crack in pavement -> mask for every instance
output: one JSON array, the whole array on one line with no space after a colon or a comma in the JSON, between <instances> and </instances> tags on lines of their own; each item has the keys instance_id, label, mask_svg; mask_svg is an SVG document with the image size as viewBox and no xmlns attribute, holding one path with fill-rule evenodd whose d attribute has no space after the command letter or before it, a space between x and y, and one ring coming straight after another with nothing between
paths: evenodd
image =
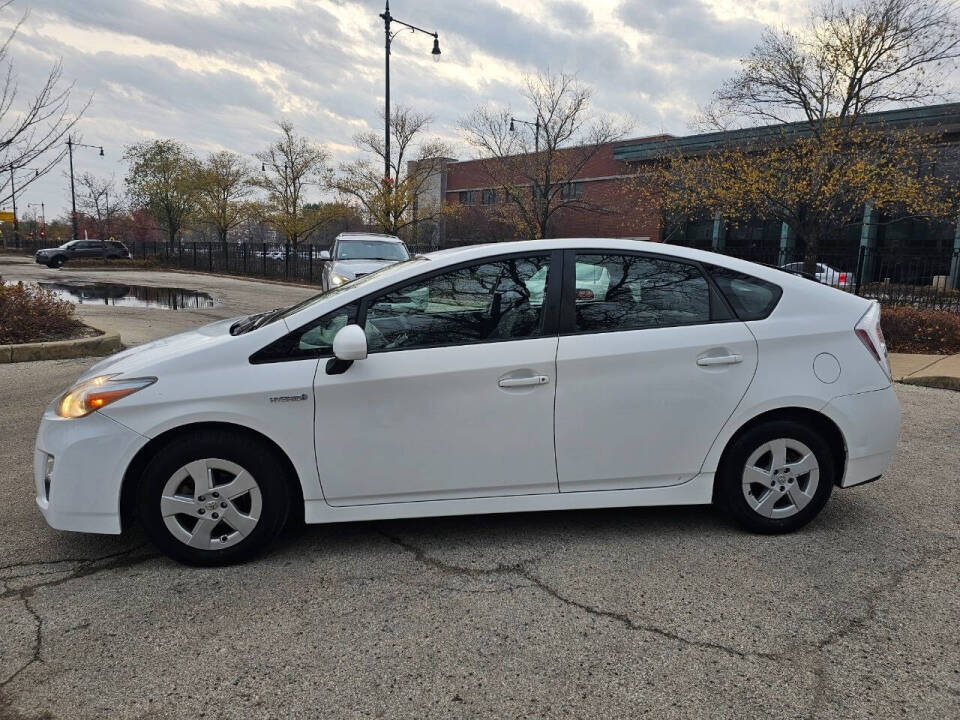
<instances>
[{"instance_id":1,"label":"crack in pavement","mask_svg":"<svg viewBox=\"0 0 960 720\"><path fill-rule=\"evenodd\" d=\"M787 657L781 654L743 651L723 644L692 639L652 625L638 623L626 614L609 611L566 597L553 587L527 569L524 565L539 562L540 557L532 558L523 562L509 565L499 564L494 568L483 569L467 568L447 563L427 554L423 549L381 530L381 534L396 545L413 554L418 561L446 573L479 577L501 575L516 575L528 580L535 587L562 603L576 608L591 615L615 621L633 631L650 633L689 646L718 651L740 658L749 658L756 657L769 660L781 660Z\"/></svg>"},{"instance_id":2,"label":"crack in pavement","mask_svg":"<svg viewBox=\"0 0 960 720\"><path fill-rule=\"evenodd\" d=\"M79 566L70 571L61 571L56 573L69 572L66 576L34 583L15 590L6 590L0 594L0 599L19 598L27 611L34 618L35 628L35 637L30 658L6 678L0 681L0 692L2 690L35 663L44 663L41 655L43 643L43 619L30 602L36 591L45 588L55 587L70 581L105 572L131 567L152 558L157 557L156 553L141 555L133 555L139 550L146 546L146 542L123 551L81 561ZM77 561L70 560L59 560L48 563L36 563L32 565L58 564ZM5 569L31 564L25 563L9 565ZM39 573L45 576L52 573Z\"/></svg>"},{"instance_id":3,"label":"crack in pavement","mask_svg":"<svg viewBox=\"0 0 960 720\"><path fill-rule=\"evenodd\" d=\"M898 589L910 574L930 563L935 563L945 559L956 552L955 547L936 553L922 553L917 560L902 567L893 573L888 580L872 590L866 597L867 607L866 612L849 620L815 644L814 648L819 654L817 663L813 670L815 681L811 702L805 717L811 720L816 717L826 698L826 687L828 678L826 658L822 652L837 642L865 628L876 619L879 612L880 599L886 594Z\"/></svg>"},{"instance_id":4,"label":"crack in pavement","mask_svg":"<svg viewBox=\"0 0 960 720\"><path fill-rule=\"evenodd\" d=\"M33 617L35 625L35 636L33 648L30 659L7 678L0 682L0 690L4 689L6 685L13 681L17 677L35 663L43 661L41 657L43 621L42 618L30 604L28 597L22 598L25 607L28 612Z\"/></svg>"},{"instance_id":5,"label":"crack in pavement","mask_svg":"<svg viewBox=\"0 0 960 720\"><path fill-rule=\"evenodd\" d=\"M61 571L68 573L65 577L52 580L35 583L16 590L9 590L0 594L0 600L18 596L32 596L35 591L42 588L57 586L64 583L101 572L128 567L158 556L157 552L132 558L128 556L147 546L146 542L132 548L98 557L81 561L77 561L80 566L70 570ZM38 575L61 574L57 573L38 573ZM30 576L17 576L18 579ZM61 562L53 561L49 565Z\"/></svg>"},{"instance_id":6,"label":"crack in pavement","mask_svg":"<svg viewBox=\"0 0 960 720\"><path fill-rule=\"evenodd\" d=\"M537 562L539 557L513 564L498 564L495 568L480 569L458 566L429 555L424 549L379 529L380 534L405 551L412 554L418 561L443 573L477 577L514 575L525 578L535 587L563 604L569 605L589 614L616 622L630 630L652 634L688 646L721 652L743 659L757 658L770 661L796 662L811 651L817 655L817 662L813 671L814 679L811 702L803 717L810 719L815 717L827 695L828 665L823 653L833 644L867 627L878 616L880 600L884 595L897 589L910 574L932 562L938 562L956 553L955 547L936 553L924 553L915 561L898 569L887 580L871 590L867 596L867 608L864 613L850 619L818 642L803 642L792 652L777 653L745 651L719 643L688 638L655 625L639 623L626 614L607 610L566 597L555 588L529 570L525 565Z\"/></svg>"}]
</instances>

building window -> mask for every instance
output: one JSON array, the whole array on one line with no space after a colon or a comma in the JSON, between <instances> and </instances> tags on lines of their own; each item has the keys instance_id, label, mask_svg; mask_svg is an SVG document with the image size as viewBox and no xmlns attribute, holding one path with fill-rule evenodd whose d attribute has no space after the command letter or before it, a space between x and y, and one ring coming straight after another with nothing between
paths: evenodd
<instances>
[{"instance_id":1,"label":"building window","mask_svg":"<svg viewBox=\"0 0 960 720\"><path fill-rule=\"evenodd\" d=\"M462 205L475 205L477 198L477 192L472 190L468 191L459 191L459 203Z\"/></svg>"},{"instance_id":2,"label":"building window","mask_svg":"<svg viewBox=\"0 0 960 720\"><path fill-rule=\"evenodd\" d=\"M571 182L566 184L565 184L562 190L562 196L564 200L578 200L582 199L582 182Z\"/></svg>"},{"instance_id":3,"label":"building window","mask_svg":"<svg viewBox=\"0 0 960 720\"><path fill-rule=\"evenodd\" d=\"M481 204L486 205L491 205L496 204L497 200L497 194L496 190L492 189L483 189L481 195Z\"/></svg>"}]
</instances>

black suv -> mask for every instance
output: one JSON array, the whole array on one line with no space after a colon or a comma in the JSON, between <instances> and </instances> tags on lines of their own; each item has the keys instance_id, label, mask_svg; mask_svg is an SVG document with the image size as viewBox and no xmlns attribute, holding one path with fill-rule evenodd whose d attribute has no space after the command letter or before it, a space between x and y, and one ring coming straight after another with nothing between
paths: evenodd
<instances>
[{"instance_id":1,"label":"black suv","mask_svg":"<svg viewBox=\"0 0 960 720\"><path fill-rule=\"evenodd\" d=\"M118 259L130 259L131 255L128 249L123 243L118 241L84 240L72 240L58 247L38 250L35 257L37 263L46 265L51 268L58 268L68 260L78 258Z\"/></svg>"}]
</instances>

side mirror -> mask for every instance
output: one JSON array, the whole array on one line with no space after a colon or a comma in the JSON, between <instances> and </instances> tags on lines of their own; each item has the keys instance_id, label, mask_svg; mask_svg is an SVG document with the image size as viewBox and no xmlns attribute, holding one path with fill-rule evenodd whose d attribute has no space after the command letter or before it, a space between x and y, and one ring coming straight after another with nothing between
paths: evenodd
<instances>
[{"instance_id":1,"label":"side mirror","mask_svg":"<svg viewBox=\"0 0 960 720\"><path fill-rule=\"evenodd\" d=\"M349 324L340 329L333 338L333 352L338 360L346 361L364 360L367 356L367 344L365 332L359 325Z\"/></svg>"},{"instance_id":2,"label":"side mirror","mask_svg":"<svg viewBox=\"0 0 960 720\"><path fill-rule=\"evenodd\" d=\"M322 250L319 254L319 259L322 260L330 260L330 252L326 250Z\"/></svg>"}]
</instances>

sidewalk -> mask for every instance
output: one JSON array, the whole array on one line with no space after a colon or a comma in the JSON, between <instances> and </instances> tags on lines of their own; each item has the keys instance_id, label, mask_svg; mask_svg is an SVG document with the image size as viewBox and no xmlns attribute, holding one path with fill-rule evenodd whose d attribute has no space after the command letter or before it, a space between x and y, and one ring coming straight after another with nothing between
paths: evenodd
<instances>
[{"instance_id":1,"label":"sidewalk","mask_svg":"<svg viewBox=\"0 0 960 720\"><path fill-rule=\"evenodd\" d=\"M889 357L893 379L899 382L960 390L960 355L909 354L905 353L890 353Z\"/></svg>"}]
</instances>

